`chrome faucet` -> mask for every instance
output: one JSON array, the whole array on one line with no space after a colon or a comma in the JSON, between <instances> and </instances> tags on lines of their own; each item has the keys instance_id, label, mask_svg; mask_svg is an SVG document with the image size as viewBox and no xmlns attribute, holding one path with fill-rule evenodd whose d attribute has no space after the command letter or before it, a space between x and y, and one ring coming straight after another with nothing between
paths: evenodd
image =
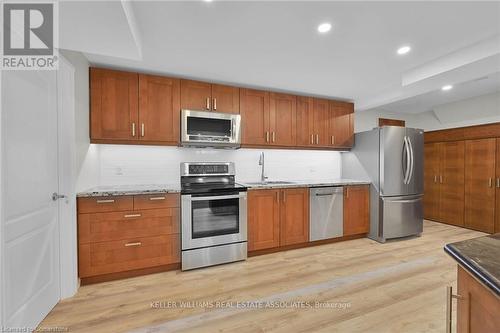
<instances>
[{"instance_id":1,"label":"chrome faucet","mask_svg":"<svg viewBox=\"0 0 500 333\"><path fill-rule=\"evenodd\" d=\"M266 178L267 180L268 178L269 177L265 176L265 159L264 152L261 152L259 162L260 167L261 165L261 182L266 182Z\"/></svg>"}]
</instances>

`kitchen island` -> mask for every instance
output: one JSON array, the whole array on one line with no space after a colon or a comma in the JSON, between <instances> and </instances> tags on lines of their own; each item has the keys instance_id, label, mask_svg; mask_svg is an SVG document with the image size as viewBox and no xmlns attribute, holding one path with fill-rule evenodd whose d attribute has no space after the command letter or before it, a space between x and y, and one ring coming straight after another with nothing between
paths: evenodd
<instances>
[{"instance_id":1,"label":"kitchen island","mask_svg":"<svg viewBox=\"0 0 500 333\"><path fill-rule=\"evenodd\" d=\"M451 296L457 299L457 333L472 332L500 332L500 233L454 243L447 244L443 250L458 262L458 276L457 280L458 294L454 295L448 294L448 315L447 323L451 329Z\"/></svg>"}]
</instances>

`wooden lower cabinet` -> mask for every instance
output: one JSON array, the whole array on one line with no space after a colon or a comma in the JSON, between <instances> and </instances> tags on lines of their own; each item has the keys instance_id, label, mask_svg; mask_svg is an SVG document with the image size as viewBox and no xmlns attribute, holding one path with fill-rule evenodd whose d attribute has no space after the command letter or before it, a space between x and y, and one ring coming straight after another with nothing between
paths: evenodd
<instances>
[{"instance_id":1,"label":"wooden lower cabinet","mask_svg":"<svg viewBox=\"0 0 500 333\"><path fill-rule=\"evenodd\" d=\"M496 143L496 139L481 139L479 140L467 140L465 143L465 226L472 229L490 233L494 233L495 217L495 178Z\"/></svg>"},{"instance_id":2,"label":"wooden lower cabinet","mask_svg":"<svg viewBox=\"0 0 500 333\"><path fill-rule=\"evenodd\" d=\"M309 238L309 192L308 188L295 188L293 189L276 189L250 190L248 193L248 250L251 251L275 248L281 246L303 243L307 242Z\"/></svg>"},{"instance_id":3,"label":"wooden lower cabinet","mask_svg":"<svg viewBox=\"0 0 500 333\"><path fill-rule=\"evenodd\" d=\"M458 295L462 296L457 301L457 333L473 333L500 332L500 298L480 283L462 267L458 266L458 278L457 282L458 290Z\"/></svg>"},{"instance_id":4,"label":"wooden lower cabinet","mask_svg":"<svg viewBox=\"0 0 500 333\"><path fill-rule=\"evenodd\" d=\"M281 190L281 195L282 201L280 209L281 216L280 231L280 245L283 246L304 243L309 241L309 188L294 188L294 189Z\"/></svg>"},{"instance_id":5,"label":"wooden lower cabinet","mask_svg":"<svg viewBox=\"0 0 500 333\"><path fill-rule=\"evenodd\" d=\"M180 263L180 207L178 194L156 194L154 195L144 195L117 197L94 197L78 199L78 211L79 277L83 279L150 268Z\"/></svg>"},{"instance_id":6,"label":"wooden lower cabinet","mask_svg":"<svg viewBox=\"0 0 500 333\"><path fill-rule=\"evenodd\" d=\"M497 138L496 141L497 146L496 151L496 196L495 217L495 233L499 233L500 231L500 138Z\"/></svg>"},{"instance_id":7,"label":"wooden lower cabinet","mask_svg":"<svg viewBox=\"0 0 500 333\"><path fill-rule=\"evenodd\" d=\"M361 185L357 186L348 186L344 187L344 208L343 212L344 216L343 235L346 236L361 234L365 234L369 232L370 224L369 226L370 220L369 214L370 210L369 205L370 200L369 185Z\"/></svg>"}]
</instances>

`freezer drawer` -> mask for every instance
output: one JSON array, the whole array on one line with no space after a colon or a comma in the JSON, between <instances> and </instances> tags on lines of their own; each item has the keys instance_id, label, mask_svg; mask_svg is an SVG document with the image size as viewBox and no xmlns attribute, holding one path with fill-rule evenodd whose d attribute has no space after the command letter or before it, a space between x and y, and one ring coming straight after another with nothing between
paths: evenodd
<instances>
[{"instance_id":1,"label":"freezer drawer","mask_svg":"<svg viewBox=\"0 0 500 333\"><path fill-rule=\"evenodd\" d=\"M414 196L388 197L381 197L380 202L380 227L379 231L383 239L396 238L422 234L423 228L423 208L422 195L418 195Z\"/></svg>"},{"instance_id":2,"label":"freezer drawer","mask_svg":"<svg viewBox=\"0 0 500 333\"><path fill-rule=\"evenodd\" d=\"M312 188L310 191L310 241L314 241L339 237L343 236L343 187L324 187L320 188Z\"/></svg>"}]
</instances>

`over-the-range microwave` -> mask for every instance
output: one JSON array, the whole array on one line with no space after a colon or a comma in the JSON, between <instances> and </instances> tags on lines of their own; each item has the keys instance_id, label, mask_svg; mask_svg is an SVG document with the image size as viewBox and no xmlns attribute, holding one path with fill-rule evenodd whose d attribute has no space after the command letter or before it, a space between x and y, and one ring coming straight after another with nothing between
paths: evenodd
<instances>
[{"instance_id":1,"label":"over-the-range microwave","mask_svg":"<svg viewBox=\"0 0 500 333\"><path fill-rule=\"evenodd\" d=\"M183 109L181 113L181 142L182 146L201 147L226 148L235 149L241 147L241 134L240 130L241 116L237 114L222 113L218 112L190 110Z\"/></svg>"}]
</instances>

